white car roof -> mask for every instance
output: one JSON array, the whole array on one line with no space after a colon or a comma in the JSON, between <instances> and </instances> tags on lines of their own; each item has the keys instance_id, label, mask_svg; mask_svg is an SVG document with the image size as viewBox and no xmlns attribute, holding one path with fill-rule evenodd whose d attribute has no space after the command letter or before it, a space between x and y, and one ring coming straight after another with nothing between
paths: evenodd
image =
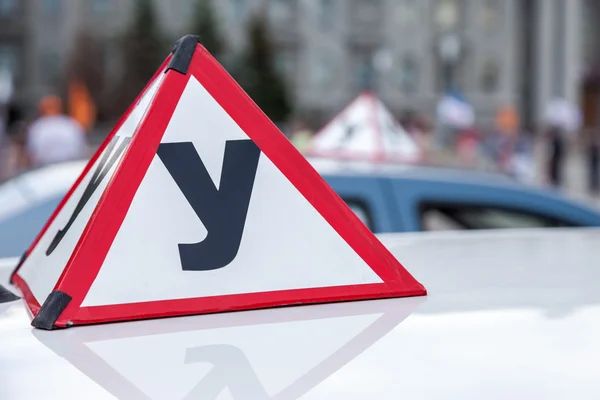
<instances>
[{"instance_id":1,"label":"white car roof","mask_svg":"<svg viewBox=\"0 0 600 400\"><path fill-rule=\"evenodd\" d=\"M0 184L0 220L29 206L38 203L56 196L63 196L74 183L83 170L87 162L83 160L81 161L74 161L57 164L26 172Z\"/></svg>"},{"instance_id":2,"label":"white car roof","mask_svg":"<svg viewBox=\"0 0 600 400\"><path fill-rule=\"evenodd\" d=\"M590 399L600 397L600 289L600 252L600 230L561 230L540 230L382 235L381 239L429 292L427 297L344 303L241 312L71 328L63 331L41 331L30 328L30 319L20 301L0 306L0 399L108 399L176 399L199 398L224 399L339 399L458 398L462 399L565 398ZM13 260L0 270L4 283Z\"/></svg>"}]
</instances>

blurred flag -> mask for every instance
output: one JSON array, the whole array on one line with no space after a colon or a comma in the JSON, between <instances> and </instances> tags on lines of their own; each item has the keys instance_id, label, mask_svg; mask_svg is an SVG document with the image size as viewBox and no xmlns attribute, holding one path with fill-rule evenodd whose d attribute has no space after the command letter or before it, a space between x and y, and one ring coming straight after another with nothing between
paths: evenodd
<instances>
[{"instance_id":1,"label":"blurred flag","mask_svg":"<svg viewBox=\"0 0 600 400\"><path fill-rule=\"evenodd\" d=\"M96 119L96 105L85 83L79 80L73 80L69 85L68 91L69 105L69 114L74 119L88 132L94 126Z\"/></svg>"},{"instance_id":2,"label":"blurred flag","mask_svg":"<svg viewBox=\"0 0 600 400\"><path fill-rule=\"evenodd\" d=\"M459 92L453 91L445 94L438 103L437 108L437 114L438 122L444 125L459 129L467 129L473 126L475 122L475 114L473 106L467 102Z\"/></svg>"},{"instance_id":3,"label":"blurred flag","mask_svg":"<svg viewBox=\"0 0 600 400\"><path fill-rule=\"evenodd\" d=\"M556 126L564 130L568 134L575 133L581 128L582 120L581 112L578 106L561 97L556 97L549 102L546 109L546 123L552 126Z\"/></svg>"}]
</instances>

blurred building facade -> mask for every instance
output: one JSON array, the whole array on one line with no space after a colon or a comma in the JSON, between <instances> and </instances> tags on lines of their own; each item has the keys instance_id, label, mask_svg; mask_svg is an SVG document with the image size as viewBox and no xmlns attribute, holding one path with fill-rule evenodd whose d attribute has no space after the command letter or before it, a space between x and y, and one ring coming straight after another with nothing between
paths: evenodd
<instances>
[{"instance_id":1,"label":"blurred building facade","mask_svg":"<svg viewBox=\"0 0 600 400\"><path fill-rule=\"evenodd\" d=\"M25 52L28 42L27 5L27 1L0 1L0 69L11 72L13 76L13 83L21 87L26 78L21 68L24 63L28 63L29 61Z\"/></svg>"},{"instance_id":2,"label":"blurred building facade","mask_svg":"<svg viewBox=\"0 0 600 400\"><path fill-rule=\"evenodd\" d=\"M0 0L0 68L6 68L12 71L15 84L14 102L23 107L31 115L38 100L46 94L57 93L66 78L64 74L77 38L84 29L108 44L112 43L119 34L128 17L121 12L126 10L122 3L111 0ZM107 53L102 55L107 61L107 67L111 67L110 60L115 59Z\"/></svg>"},{"instance_id":3,"label":"blurred building facade","mask_svg":"<svg viewBox=\"0 0 600 400\"><path fill-rule=\"evenodd\" d=\"M581 20L582 42L582 63L581 100L583 111L585 125L589 127L598 127L600 124L600 24L598 23L600 19L600 2L596 0L586 0L584 9Z\"/></svg>"},{"instance_id":4,"label":"blurred building facade","mask_svg":"<svg viewBox=\"0 0 600 400\"><path fill-rule=\"evenodd\" d=\"M595 80L592 66L600 60L600 44L592 40L600 15L600 6L595 0L215 0L221 32L227 40L229 51L233 53L245 48L245 25L254 13L264 13L268 18L276 51L276 65L286 76L291 87L296 108L325 119L335 113L366 87L376 91L394 112L412 108L433 116L437 101L444 90L451 87L461 90L475 106L480 123L492 122L496 109L507 104L517 105L527 123L539 123L544 106L551 97L559 95L578 102L584 97L595 98L600 79ZM105 0L0 0L0 66L13 69L18 89L17 100L30 108L41 95L56 89L78 34L85 29L105 43L102 56L107 71L116 75L119 70L118 38L126 28L131 15L133 1ZM154 0L165 39L174 39L187 31L195 0ZM589 100L585 106L591 109L600 103Z\"/></svg>"}]
</instances>

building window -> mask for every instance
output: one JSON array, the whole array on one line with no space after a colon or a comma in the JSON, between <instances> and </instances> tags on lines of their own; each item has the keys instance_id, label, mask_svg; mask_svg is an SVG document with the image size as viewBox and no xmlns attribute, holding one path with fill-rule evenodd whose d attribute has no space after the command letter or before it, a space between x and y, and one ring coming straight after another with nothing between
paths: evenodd
<instances>
[{"instance_id":1,"label":"building window","mask_svg":"<svg viewBox=\"0 0 600 400\"><path fill-rule=\"evenodd\" d=\"M60 76L60 56L55 52L48 52L43 55L42 63L43 69L43 78L46 83L51 85L56 83Z\"/></svg>"},{"instance_id":2,"label":"building window","mask_svg":"<svg viewBox=\"0 0 600 400\"><path fill-rule=\"evenodd\" d=\"M417 91L418 87L418 64L415 56L407 55L400 58L397 64L397 80L400 90L405 93L413 93Z\"/></svg>"},{"instance_id":3,"label":"building window","mask_svg":"<svg viewBox=\"0 0 600 400\"><path fill-rule=\"evenodd\" d=\"M326 29L333 25L334 15L334 0L319 0L319 23L322 29Z\"/></svg>"},{"instance_id":4,"label":"building window","mask_svg":"<svg viewBox=\"0 0 600 400\"><path fill-rule=\"evenodd\" d=\"M181 15L185 18L185 17L193 15L196 11L197 4L197 0L180 0L180 11Z\"/></svg>"},{"instance_id":5,"label":"building window","mask_svg":"<svg viewBox=\"0 0 600 400\"><path fill-rule=\"evenodd\" d=\"M294 75L295 65L295 53L291 50L281 50L276 53L275 58L275 67L278 73L282 76L286 78L292 77Z\"/></svg>"},{"instance_id":6,"label":"building window","mask_svg":"<svg viewBox=\"0 0 600 400\"><path fill-rule=\"evenodd\" d=\"M271 0L269 7L269 12L270 18L272 22L277 23L288 21L292 18L293 14L294 8L293 0Z\"/></svg>"},{"instance_id":7,"label":"building window","mask_svg":"<svg viewBox=\"0 0 600 400\"><path fill-rule=\"evenodd\" d=\"M355 0L355 13L358 18L361 22L374 23L380 21L382 14L382 5L380 0Z\"/></svg>"},{"instance_id":8,"label":"building window","mask_svg":"<svg viewBox=\"0 0 600 400\"><path fill-rule=\"evenodd\" d=\"M372 89L374 85L374 81L376 77L376 73L373 61L373 51L369 49L361 49L355 51L354 57L355 84L359 90Z\"/></svg>"},{"instance_id":9,"label":"building window","mask_svg":"<svg viewBox=\"0 0 600 400\"><path fill-rule=\"evenodd\" d=\"M230 0L230 2L234 19L239 20L245 18L247 7L246 0Z\"/></svg>"},{"instance_id":10,"label":"building window","mask_svg":"<svg viewBox=\"0 0 600 400\"><path fill-rule=\"evenodd\" d=\"M7 71L12 74L15 74L18 70L17 60L17 56L16 52L14 48L10 46L0 46L0 70Z\"/></svg>"},{"instance_id":11,"label":"building window","mask_svg":"<svg viewBox=\"0 0 600 400\"><path fill-rule=\"evenodd\" d=\"M113 44L108 44L105 48L104 68L106 72L106 76L114 76L119 71L120 67L120 57L119 59L120 50L117 45Z\"/></svg>"},{"instance_id":12,"label":"building window","mask_svg":"<svg viewBox=\"0 0 600 400\"><path fill-rule=\"evenodd\" d=\"M14 11L16 4L16 0L0 0L0 17L5 17L10 16L10 14Z\"/></svg>"},{"instance_id":13,"label":"building window","mask_svg":"<svg viewBox=\"0 0 600 400\"><path fill-rule=\"evenodd\" d=\"M480 84L481 91L487 93L491 93L496 92L498 88L500 71L498 65L495 61L491 60L486 60L481 67L479 80Z\"/></svg>"},{"instance_id":14,"label":"building window","mask_svg":"<svg viewBox=\"0 0 600 400\"><path fill-rule=\"evenodd\" d=\"M92 12L99 14L106 13L109 9L110 5L110 1L108 0L91 0L91 8Z\"/></svg>"},{"instance_id":15,"label":"building window","mask_svg":"<svg viewBox=\"0 0 600 400\"><path fill-rule=\"evenodd\" d=\"M332 58L328 55L324 54L321 54L313 65L312 75L312 80L315 86L322 88L331 86L334 80L334 67Z\"/></svg>"},{"instance_id":16,"label":"building window","mask_svg":"<svg viewBox=\"0 0 600 400\"><path fill-rule=\"evenodd\" d=\"M61 9L61 0L43 0L43 11L48 14L51 15L56 15L60 13Z\"/></svg>"},{"instance_id":17,"label":"building window","mask_svg":"<svg viewBox=\"0 0 600 400\"><path fill-rule=\"evenodd\" d=\"M399 27L404 28L412 28L416 26L420 23L420 14L419 10L420 4L419 0L397 0L397 4L394 10L394 17L395 21Z\"/></svg>"},{"instance_id":18,"label":"building window","mask_svg":"<svg viewBox=\"0 0 600 400\"><path fill-rule=\"evenodd\" d=\"M434 19L437 27L442 30L451 30L455 29L459 26L460 22L461 13L460 6L460 0L438 0L434 12Z\"/></svg>"},{"instance_id":19,"label":"building window","mask_svg":"<svg viewBox=\"0 0 600 400\"><path fill-rule=\"evenodd\" d=\"M437 65L438 89L443 91L459 87L462 73L461 69L465 62L465 53L463 49L464 45L460 36L451 33L447 33L440 36L437 41Z\"/></svg>"},{"instance_id":20,"label":"building window","mask_svg":"<svg viewBox=\"0 0 600 400\"><path fill-rule=\"evenodd\" d=\"M493 30L500 26L501 22L501 15L502 13L500 8L504 5L503 0L484 0L481 2L481 6L479 18L479 22L482 28L486 30Z\"/></svg>"}]
</instances>

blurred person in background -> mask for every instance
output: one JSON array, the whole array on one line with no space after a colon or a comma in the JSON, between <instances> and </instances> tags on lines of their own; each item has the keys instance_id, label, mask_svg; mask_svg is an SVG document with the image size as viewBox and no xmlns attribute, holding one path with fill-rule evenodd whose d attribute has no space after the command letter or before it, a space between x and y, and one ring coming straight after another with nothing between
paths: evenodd
<instances>
[{"instance_id":1,"label":"blurred person in background","mask_svg":"<svg viewBox=\"0 0 600 400\"><path fill-rule=\"evenodd\" d=\"M590 135L588 146L588 157L589 179L589 188L590 194L595 195L600 194L600 129L596 127L591 130Z\"/></svg>"},{"instance_id":2,"label":"blurred person in background","mask_svg":"<svg viewBox=\"0 0 600 400\"><path fill-rule=\"evenodd\" d=\"M562 166L566 151L565 146L565 133L559 125L555 124L549 124L547 134L550 148L549 150L549 154L547 170L548 182L553 186L559 187L562 182Z\"/></svg>"},{"instance_id":3,"label":"blurred person in background","mask_svg":"<svg viewBox=\"0 0 600 400\"><path fill-rule=\"evenodd\" d=\"M466 131L468 143L472 137L472 129L475 123L475 113L473 108L459 91L455 90L448 90L438 103L436 112L437 116L436 141L436 147L440 152L442 157L452 156L457 149L457 142L461 133Z\"/></svg>"},{"instance_id":4,"label":"blurred person in background","mask_svg":"<svg viewBox=\"0 0 600 400\"><path fill-rule=\"evenodd\" d=\"M8 179L18 174L29 167L28 157L26 150L26 143L27 122L19 120L14 122L9 129L9 136L6 141L6 148L3 174L2 179Z\"/></svg>"},{"instance_id":5,"label":"blurred person in background","mask_svg":"<svg viewBox=\"0 0 600 400\"><path fill-rule=\"evenodd\" d=\"M0 170L0 180L5 180L10 178L19 173L24 167L23 161L24 147L24 135L26 123L23 120L22 110L20 106L16 104L9 104L7 108L5 128L2 144L2 155L1 159L2 164Z\"/></svg>"},{"instance_id":6,"label":"blurred person in background","mask_svg":"<svg viewBox=\"0 0 600 400\"><path fill-rule=\"evenodd\" d=\"M510 160L507 165L507 173L521 182L529 184L534 184L537 176L536 171L536 164L534 150L534 143L533 139L534 129L528 126L527 128L519 130L512 147Z\"/></svg>"},{"instance_id":7,"label":"blurred person in background","mask_svg":"<svg viewBox=\"0 0 600 400\"><path fill-rule=\"evenodd\" d=\"M87 145L86 136L83 128L77 121L63 113L63 107L61 99L56 96L46 96L39 102L39 111L40 115L28 128L25 141L26 151L30 167L36 168L55 163L81 159L87 156Z\"/></svg>"},{"instance_id":8,"label":"blurred person in background","mask_svg":"<svg viewBox=\"0 0 600 400\"><path fill-rule=\"evenodd\" d=\"M8 124L8 113L5 105L3 103L0 107L0 180L5 179L8 174L9 150L9 142L6 135Z\"/></svg>"},{"instance_id":9,"label":"blurred person in background","mask_svg":"<svg viewBox=\"0 0 600 400\"><path fill-rule=\"evenodd\" d=\"M514 152L515 145L519 132L519 117L515 108L509 105L499 108L496 114L494 131L490 138L491 142L492 157L501 170L505 171L507 170Z\"/></svg>"},{"instance_id":10,"label":"blurred person in background","mask_svg":"<svg viewBox=\"0 0 600 400\"><path fill-rule=\"evenodd\" d=\"M498 109L496 114L494 131L490 134L486 141L486 145L487 153L499 169L516 179L523 182L532 183L535 178L535 160L533 152L533 145L529 129L521 130L519 114L513 105L508 105Z\"/></svg>"},{"instance_id":11,"label":"blurred person in background","mask_svg":"<svg viewBox=\"0 0 600 400\"><path fill-rule=\"evenodd\" d=\"M581 126L582 119L581 112L578 106L561 97L557 97L549 102L546 110L545 119L547 126L547 130L550 147L548 160L547 171L549 183L553 186L558 187L562 185L563 181L562 177L564 161L566 157L567 149L569 138L578 133Z\"/></svg>"},{"instance_id":12,"label":"blurred person in background","mask_svg":"<svg viewBox=\"0 0 600 400\"><path fill-rule=\"evenodd\" d=\"M480 157L480 148L483 140L483 136L481 132L475 125L461 131L458 136L456 146L459 164L463 167L477 168L481 162Z\"/></svg>"},{"instance_id":13,"label":"blurred person in background","mask_svg":"<svg viewBox=\"0 0 600 400\"><path fill-rule=\"evenodd\" d=\"M7 169L8 167L7 162L9 158L9 142L7 133L9 124L11 99L13 95L12 73L3 67L0 71L0 179L7 177Z\"/></svg>"}]
</instances>

